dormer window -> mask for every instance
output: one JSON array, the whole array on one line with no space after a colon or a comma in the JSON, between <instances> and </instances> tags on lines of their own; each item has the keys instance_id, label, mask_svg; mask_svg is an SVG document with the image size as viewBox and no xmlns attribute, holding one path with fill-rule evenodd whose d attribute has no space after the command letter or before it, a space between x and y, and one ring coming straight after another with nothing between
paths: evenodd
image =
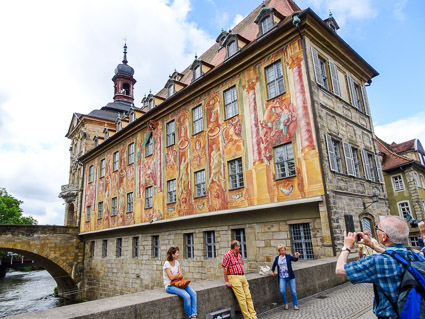
<instances>
[{"instance_id":1,"label":"dormer window","mask_svg":"<svg viewBox=\"0 0 425 319\"><path fill-rule=\"evenodd\" d=\"M117 132L121 130L122 130L122 122L119 120L117 123Z\"/></svg>"},{"instance_id":2,"label":"dormer window","mask_svg":"<svg viewBox=\"0 0 425 319\"><path fill-rule=\"evenodd\" d=\"M201 75L201 66L199 65L197 66L196 66L194 70L194 74L193 78L196 79L200 77Z\"/></svg>"},{"instance_id":3,"label":"dormer window","mask_svg":"<svg viewBox=\"0 0 425 319\"><path fill-rule=\"evenodd\" d=\"M167 91L167 97L168 97L172 96L175 92L174 87L174 83L172 83L168 86Z\"/></svg>"},{"instance_id":4,"label":"dormer window","mask_svg":"<svg viewBox=\"0 0 425 319\"><path fill-rule=\"evenodd\" d=\"M237 51L237 45L236 41L233 41L229 43L227 47L227 56L230 57L234 55Z\"/></svg>"},{"instance_id":5,"label":"dormer window","mask_svg":"<svg viewBox=\"0 0 425 319\"><path fill-rule=\"evenodd\" d=\"M106 127L103 132L104 132L104 138L105 140L109 138L109 131Z\"/></svg>"},{"instance_id":6,"label":"dormer window","mask_svg":"<svg viewBox=\"0 0 425 319\"><path fill-rule=\"evenodd\" d=\"M148 110L151 110L154 106L154 99L152 98L148 100Z\"/></svg>"},{"instance_id":7,"label":"dormer window","mask_svg":"<svg viewBox=\"0 0 425 319\"><path fill-rule=\"evenodd\" d=\"M271 30L273 25L272 24L272 20L270 16L266 16L261 22L260 29L261 27L262 34L264 34Z\"/></svg>"},{"instance_id":8,"label":"dormer window","mask_svg":"<svg viewBox=\"0 0 425 319\"><path fill-rule=\"evenodd\" d=\"M263 5L262 9L259 12L254 21L258 26L259 31L256 38L260 37L268 32L274 28L279 22L285 18L285 17L272 7L267 7Z\"/></svg>"},{"instance_id":9,"label":"dormer window","mask_svg":"<svg viewBox=\"0 0 425 319\"><path fill-rule=\"evenodd\" d=\"M97 135L93 137L95 138L93 138L95 147L99 146L98 145L98 136Z\"/></svg>"},{"instance_id":10,"label":"dormer window","mask_svg":"<svg viewBox=\"0 0 425 319\"><path fill-rule=\"evenodd\" d=\"M134 120L135 121L136 118L135 113L134 111L131 111L129 115L129 121L131 124Z\"/></svg>"}]
</instances>

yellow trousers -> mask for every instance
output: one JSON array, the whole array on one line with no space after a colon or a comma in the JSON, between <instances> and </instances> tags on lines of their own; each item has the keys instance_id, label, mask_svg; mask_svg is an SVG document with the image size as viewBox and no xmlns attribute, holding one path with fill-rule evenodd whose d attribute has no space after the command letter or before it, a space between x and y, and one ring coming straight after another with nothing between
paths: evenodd
<instances>
[{"instance_id":1,"label":"yellow trousers","mask_svg":"<svg viewBox=\"0 0 425 319\"><path fill-rule=\"evenodd\" d=\"M245 275L228 275L228 281L232 284L232 288L235 295L238 301L241 311L243 315L244 319L257 319L256 311L255 311L252 298L250 293L248 281L246 279Z\"/></svg>"}]
</instances>

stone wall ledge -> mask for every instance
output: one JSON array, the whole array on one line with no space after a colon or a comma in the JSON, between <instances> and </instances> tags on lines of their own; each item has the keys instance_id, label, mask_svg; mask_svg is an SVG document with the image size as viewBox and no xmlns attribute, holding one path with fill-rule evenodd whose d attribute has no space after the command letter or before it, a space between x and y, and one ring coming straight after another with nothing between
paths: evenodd
<instances>
[{"instance_id":1,"label":"stone wall ledge","mask_svg":"<svg viewBox=\"0 0 425 319\"><path fill-rule=\"evenodd\" d=\"M127 318L136 319L152 318L169 319L182 319L186 317L183 308L183 303L181 299L174 295L167 294L163 288L108 298L72 305L36 312L6 317L10 319L28 319L32 318L55 319L123 319ZM346 282L346 278L335 276L335 269L337 257L331 257L307 262L297 262L293 264L296 278L298 299L303 298ZM234 306L237 311L239 307L231 289L224 286L223 277L218 279L201 281L192 283L191 287L198 293L198 318L205 318L207 313ZM251 273L247 275L255 307L258 313L269 310L282 304L278 288L277 279L270 276L262 276L257 273ZM355 260L355 252L351 256L351 260ZM236 317L241 318L240 312ZM190 279L190 274L185 275Z\"/></svg>"}]
</instances>

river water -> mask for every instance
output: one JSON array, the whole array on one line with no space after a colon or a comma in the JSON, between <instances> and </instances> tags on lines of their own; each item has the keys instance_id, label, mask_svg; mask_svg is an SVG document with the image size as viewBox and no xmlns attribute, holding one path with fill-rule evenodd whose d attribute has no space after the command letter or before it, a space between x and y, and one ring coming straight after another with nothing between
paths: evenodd
<instances>
[{"instance_id":1,"label":"river water","mask_svg":"<svg viewBox=\"0 0 425 319\"><path fill-rule=\"evenodd\" d=\"M15 271L7 273L5 278L0 279L0 317L4 317L19 314L47 309L57 307L62 304L62 299L54 296L54 288L57 286L55 281L47 271L43 270L38 271L24 272Z\"/></svg>"}]
</instances>

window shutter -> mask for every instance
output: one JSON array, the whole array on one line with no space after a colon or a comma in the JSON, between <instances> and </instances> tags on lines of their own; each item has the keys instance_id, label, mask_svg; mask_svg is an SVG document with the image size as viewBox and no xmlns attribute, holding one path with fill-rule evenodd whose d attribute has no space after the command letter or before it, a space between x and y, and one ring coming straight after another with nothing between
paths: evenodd
<instances>
[{"instance_id":1,"label":"window shutter","mask_svg":"<svg viewBox=\"0 0 425 319\"><path fill-rule=\"evenodd\" d=\"M330 165L330 169L333 171L337 171L336 155L335 154L333 146L332 139L329 135L325 135L326 137L327 146L328 152L329 161Z\"/></svg>"},{"instance_id":2,"label":"window shutter","mask_svg":"<svg viewBox=\"0 0 425 319\"><path fill-rule=\"evenodd\" d=\"M370 109L368 100L367 95L366 88L362 86L361 87L362 96L363 100L363 103L365 107L365 113L368 115L370 115Z\"/></svg>"},{"instance_id":3,"label":"window shutter","mask_svg":"<svg viewBox=\"0 0 425 319\"><path fill-rule=\"evenodd\" d=\"M366 151L362 149L361 152L363 164L364 171L364 175L367 180L371 180L370 173L370 169Z\"/></svg>"},{"instance_id":4,"label":"window shutter","mask_svg":"<svg viewBox=\"0 0 425 319\"><path fill-rule=\"evenodd\" d=\"M341 97L341 93L338 76L338 72L337 67L333 62L329 61L329 66L331 75L331 79L332 83L333 93L338 96Z\"/></svg>"},{"instance_id":5,"label":"window shutter","mask_svg":"<svg viewBox=\"0 0 425 319\"><path fill-rule=\"evenodd\" d=\"M351 147L348 143L344 142L343 143L343 147L345 158L346 166L347 170L347 174L352 176L356 175L354 173L354 162Z\"/></svg>"},{"instance_id":6,"label":"window shutter","mask_svg":"<svg viewBox=\"0 0 425 319\"><path fill-rule=\"evenodd\" d=\"M352 106L356 108L357 108L355 100L355 88L353 79L348 75L346 76L347 80L349 92L351 103Z\"/></svg>"},{"instance_id":7,"label":"window shutter","mask_svg":"<svg viewBox=\"0 0 425 319\"><path fill-rule=\"evenodd\" d=\"M382 172L382 168L380 160L380 157L377 155L375 155L375 160L377 171L378 178L379 182L383 184L384 182L383 174Z\"/></svg>"},{"instance_id":8,"label":"window shutter","mask_svg":"<svg viewBox=\"0 0 425 319\"><path fill-rule=\"evenodd\" d=\"M313 62L315 75L316 80L317 84L318 84L323 87L324 86L323 81L323 79L321 75L321 71L319 59L317 50L316 49L312 47L311 49Z\"/></svg>"}]
</instances>

